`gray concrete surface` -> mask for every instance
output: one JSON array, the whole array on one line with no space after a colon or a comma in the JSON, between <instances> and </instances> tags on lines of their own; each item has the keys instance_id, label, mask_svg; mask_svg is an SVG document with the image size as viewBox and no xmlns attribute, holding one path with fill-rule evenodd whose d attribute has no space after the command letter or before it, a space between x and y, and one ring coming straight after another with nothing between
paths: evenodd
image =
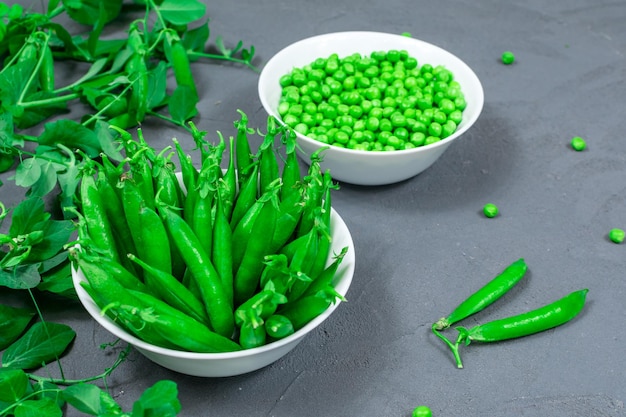
<instances>
[{"instance_id":1,"label":"gray concrete surface","mask_svg":"<svg viewBox=\"0 0 626 417\"><path fill-rule=\"evenodd\" d=\"M626 2L602 0L549 1L407 1L223 1L207 2L212 36L255 45L259 67L275 53L296 40L322 33L347 30L406 32L451 51L471 66L483 83L486 104L478 122L429 169L415 178L391 186L363 187L344 184L333 196L334 206L351 230L356 250L356 273L345 304L291 353L270 366L247 375L218 379L193 378L162 369L135 352L107 381L111 394L128 409L144 389L163 378L177 382L184 416L247 416L304 417L335 416L408 417L416 405L427 404L437 417L483 416L510 417L626 416L626 372L623 364L626 342L626 244L615 245L606 236L613 227L626 228ZM538 307L579 288L590 288L586 309L569 324L540 334L496 344L473 344L463 349L464 369L456 369L449 351L430 333L430 325L514 260L522 256L530 266L528 276L501 301L466 321L467 326ZM197 123L202 130L229 132L240 108L250 116L250 126L264 126L266 116L256 94L258 74L238 66L203 63L194 64L203 101ZM62 361L69 378L97 374L112 363L115 354L97 347L114 338L92 321L79 305L50 306L50 317L71 324L79 333L72 351ZM154 144L169 144L172 137L187 138L185 133L150 120L143 129ZM499 205L502 214L486 220L480 210L487 201ZM575 134L586 138L589 149L575 153L568 144ZM518 59L513 66L502 65L498 59L504 50L512 50ZM0 190L3 200L16 200L17 195L9 181Z\"/></svg>"}]
</instances>

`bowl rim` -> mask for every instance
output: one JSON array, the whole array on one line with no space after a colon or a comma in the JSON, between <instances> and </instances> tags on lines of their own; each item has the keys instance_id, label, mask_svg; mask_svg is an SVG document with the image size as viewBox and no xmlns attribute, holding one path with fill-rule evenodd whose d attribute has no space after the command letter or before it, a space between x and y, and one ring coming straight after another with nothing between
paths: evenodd
<instances>
[{"instance_id":1,"label":"bowl rim","mask_svg":"<svg viewBox=\"0 0 626 417\"><path fill-rule=\"evenodd\" d=\"M344 148L318 141L295 131L298 138L318 147L327 146L335 152L362 156L367 155L398 155L425 152L447 144L453 141L468 130L478 119L484 106L484 89L476 73L459 57L443 48L420 39L392 33L373 31L337 31L311 36L294 42L286 46L274 54L266 63L260 73L257 86L258 94L262 105L268 114L274 116L279 122L283 123L277 111L273 109L268 102L265 90L265 79L269 77L269 73L280 57L306 44L328 38L345 37L355 37L376 36L400 39L404 42L412 42L431 49L448 56L464 69L466 76L471 79L477 88L477 95L472 97L476 107L475 114L465 123L461 129L457 129L453 134L432 144L415 148L382 152Z\"/></svg>"},{"instance_id":2,"label":"bowl rim","mask_svg":"<svg viewBox=\"0 0 626 417\"><path fill-rule=\"evenodd\" d=\"M293 334L286 337L259 347L230 352L209 353L191 352L166 348L150 344L133 335L120 327L107 316L103 316L100 309L80 284L85 278L75 267L73 262L71 268L72 281L80 302L94 320L106 330L140 350L148 351L163 356L180 359L193 360L223 360L240 359L277 350L297 342L326 320L339 305L342 301L337 301L332 304L322 313ZM341 216L331 206L331 221L342 226L346 233L341 238L346 242L341 246L348 246L349 248L340 266L343 270L344 277L341 282L341 289L337 292L345 296L351 284L355 269L355 262L354 243L350 231Z\"/></svg>"}]
</instances>

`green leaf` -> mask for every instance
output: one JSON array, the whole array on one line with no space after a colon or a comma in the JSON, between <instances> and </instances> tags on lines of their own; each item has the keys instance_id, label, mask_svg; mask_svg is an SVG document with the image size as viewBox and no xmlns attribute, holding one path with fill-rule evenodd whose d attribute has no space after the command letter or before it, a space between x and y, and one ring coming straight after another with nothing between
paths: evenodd
<instances>
[{"instance_id":1,"label":"green leaf","mask_svg":"<svg viewBox=\"0 0 626 417\"><path fill-rule=\"evenodd\" d=\"M46 223L44 230L43 240L37 244L33 245L30 253L27 259L30 262L41 262L53 257L63 250L64 245L68 243L72 234L75 229L72 222L68 220L53 220Z\"/></svg>"},{"instance_id":2,"label":"green leaf","mask_svg":"<svg viewBox=\"0 0 626 417\"><path fill-rule=\"evenodd\" d=\"M17 126L21 129L25 129L34 126L51 117L58 114L67 112L68 110L67 101L56 101L48 102L46 101L56 97L54 93L48 92L38 91L33 94L27 96L23 102L24 104L28 104L30 102L37 102L37 105L29 105L28 107L24 107L24 112L17 120Z\"/></svg>"},{"instance_id":3,"label":"green leaf","mask_svg":"<svg viewBox=\"0 0 626 417\"><path fill-rule=\"evenodd\" d=\"M51 162L47 161L40 162L41 168L41 174L39 179L36 183L32 185L28 195L31 196L37 196L42 197L46 195L53 190L57 182L57 172L54 166Z\"/></svg>"},{"instance_id":4,"label":"green leaf","mask_svg":"<svg viewBox=\"0 0 626 417\"><path fill-rule=\"evenodd\" d=\"M110 22L118 16L121 10L122 0L109 0L105 1L95 0L63 0L62 2L65 7L67 13L73 20L86 25L94 25L100 17L100 2L104 5L103 17L106 23Z\"/></svg>"},{"instance_id":5,"label":"green leaf","mask_svg":"<svg viewBox=\"0 0 626 417\"><path fill-rule=\"evenodd\" d=\"M210 36L209 20L207 19L204 23L199 26L184 33L182 40L183 46L184 44L186 50L190 51L200 52L204 52L205 46ZM198 58L194 58L197 60Z\"/></svg>"},{"instance_id":6,"label":"green leaf","mask_svg":"<svg viewBox=\"0 0 626 417\"><path fill-rule=\"evenodd\" d=\"M168 380L160 380L144 391L140 398L133 404L132 417L148 417L152 416L167 417L174 417L181 411L181 405L177 397L178 393L177 386L175 382Z\"/></svg>"},{"instance_id":7,"label":"green leaf","mask_svg":"<svg viewBox=\"0 0 626 417\"><path fill-rule=\"evenodd\" d=\"M15 407L15 417L63 417L63 412L59 405L49 398L44 398L37 400L25 400Z\"/></svg>"},{"instance_id":8,"label":"green leaf","mask_svg":"<svg viewBox=\"0 0 626 417\"><path fill-rule=\"evenodd\" d=\"M124 158L120 151L120 146L113 134L113 130L109 128L109 124L103 121L97 120L95 125L94 130L100 146L103 152L111 159L115 161L120 161Z\"/></svg>"},{"instance_id":9,"label":"green leaf","mask_svg":"<svg viewBox=\"0 0 626 417\"><path fill-rule=\"evenodd\" d=\"M0 350L4 349L16 340L24 331L36 313L33 310L25 308L18 308L1 304L0 305Z\"/></svg>"},{"instance_id":10,"label":"green leaf","mask_svg":"<svg viewBox=\"0 0 626 417\"><path fill-rule=\"evenodd\" d=\"M83 150L89 157L94 158L98 156L101 150L98 138L95 133L91 130L70 119L63 119L53 122L45 123L43 132L39 138L39 144L44 145L53 145L60 143L71 149L77 148Z\"/></svg>"},{"instance_id":11,"label":"green leaf","mask_svg":"<svg viewBox=\"0 0 626 417\"><path fill-rule=\"evenodd\" d=\"M12 219L12 223L9 230L9 234L14 237L21 235L24 235L37 230L43 230L43 224L49 220L50 214L45 211L45 204L43 199L39 197L31 197L21 201L13 211Z\"/></svg>"},{"instance_id":12,"label":"green leaf","mask_svg":"<svg viewBox=\"0 0 626 417\"><path fill-rule=\"evenodd\" d=\"M158 8L163 18L168 22L174 25L185 25L193 22L203 17L206 11L206 6L202 3L196 0L188 0L184 1L174 0L164 0Z\"/></svg>"},{"instance_id":13,"label":"green leaf","mask_svg":"<svg viewBox=\"0 0 626 417\"><path fill-rule=\"evenodd\" d=\"M173 92L168 105L168 109L172 118L179 123L183 123L192 118L197 114L196 106L198 102L198 96L189 86L180 85Z\"/></svg>"},{"instance_id":14,"label":"green leaf","mask_svg":"<svg viewBox=\"0 0 626 417\"><path fill-rule=\"evenodd\" d=\"M31 187L34 184L39 180L42 174L41 166L38 159L34 158L23 159L23 162L19 164L16 170L15 177L16 185L27 188Z\"/></svg>"},{"instance_id":15,"label":"green leaf","mask_svg":"<svg viewBox=\"0 0 626 417\"><path fill-rule=\"evenodd\" d=\"M28 389L28 376L22 369L8 369L0 368L0 401L9 403L13 403L21 399Z\"/></svg>"},{"instance_id":16,"label":"green leaf","mask_svg":"<svg viewBox=\"0 0 626 417\"><path fill-rule=\"evenodd\" d=\"M2 358L2 366L7 368L28 369L38 368L44 364L59 358L74 339L76 334L68 325L49 322L37 322L18 340L6 349Z\"/></svg>"},{"instance_id":17,"label":"green leaf","mask_svg":"<svg viewBox=\"0 0 626 417\"><path fill-rule=\"evenodd\" d=\"M164 61L159 61L159 63L155 68L148 72L148 103L147 105L150 110L161 106L164 104L166 98L167 76L167 63Z\"/></svg>"},{"instance_id":18,"label":"green leaf","mask_svg":"<svg viewBox=\"0 0 626 417\"><path fill-rule=\"evenodd\" d=\"M27 264L23 265L18 265L9 269L0 269L0 286L5 286L12 289L22 290L35 288L41 281L41 277L38 271L39 267L39 264Z\"/></svg>"},{"instance_id":19,"label":"green leaf","mask_svg":"<svg viewBox=\"0 0 626 417\"><path fill-rule=\"evenodd\" d=\"M97 416L101 410L100 403L100 395L101 389L92 384L82 383L69 386L63 391L62 396L65 401L80 411L86 414Z\"/></svg>"}]
</instances>

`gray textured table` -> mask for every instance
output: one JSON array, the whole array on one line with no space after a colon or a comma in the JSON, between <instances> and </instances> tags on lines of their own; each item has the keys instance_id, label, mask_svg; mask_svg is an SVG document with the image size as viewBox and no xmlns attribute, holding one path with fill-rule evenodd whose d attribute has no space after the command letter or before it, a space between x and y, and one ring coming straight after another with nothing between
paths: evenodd
<instances>
[{"instance_id":1,"label":"gray textured table","mask_svg":"<svg viewBox=\"0 0 626 417\"><path fill-rule=\"evenodd\" d=\"M626 2L605 0L434 2L398 0L383 1L223 1L207 2L212 37L220 35L230 42L241 40L256 47L259 66L287 44L312 35L349 29L407 33L451 51L471 66L483 83L486 103L478 122L429 169L411 180L385 187L362 187L345 184L333 195L334 207L346 221L354 239L357 263L347 302L287 356L262 370L232 378L204 379L172 373L135 353L107 379L111 394L127 409L146 387L163 378L177 381L184 416L265 416L288 417L327 416L408 416L416 405L427 404L436 416L528 416L533 417L626 416L626 373L623 362L626 343L626 245L611 244L606 235L612 227L626 228L626 94ZM496 344L468 346L463 350L464 370L456 369L450 352L430 333L430 324L520 256L529 264L529 275L498 304L468 320L469 325L538 307L579 288L589 288L588 301L582 314L563 327L521 339ZM195 65L202 99L197 125L206 131L232 132L237 108L249 114L251 126L263 127L266 117L256 93L258 74L238 66L201 63ZM77 305L49 307L48 317L70 324L79 332L75 344L63 363L68 378L99 373L114 360L114 353L100 352L98 345L114 340ZM158 147L186 134L153 121L143 126L148 138ZM568 143L576 134L585 138L589 147L583 152L573 152ZM489 220L480 213L486 202L498 204L502 214ZM7 205L20 199L7 180L0 192ZM498 57L507 49L518 57L514 65L501 65Z\"/></svg>"}]
</instances>

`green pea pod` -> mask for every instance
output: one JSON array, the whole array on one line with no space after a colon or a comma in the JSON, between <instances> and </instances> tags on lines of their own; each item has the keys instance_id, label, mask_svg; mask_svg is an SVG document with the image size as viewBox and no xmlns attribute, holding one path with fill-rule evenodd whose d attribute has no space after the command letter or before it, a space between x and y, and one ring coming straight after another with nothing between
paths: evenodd
<instances>
[{"instance_id":1,"label":"green pea pod","mask_svg":"<svg viewBox=\"0 0 626 417\"><path fill-rule=\"evenodd\" d=\"M107 217L105 205L98 190L94 176L86 169L82 176L80 188L80 196L82 213L84 218L89 235L94 243L102 254L120 263L120 261L111 225Z\"/></svg>"},{"instance_id":2,"label":"green pea pod","mask_svg":"<svg viewBox=\"0 0 626 417\"><path fill-rule=\"evenodd\" d=\"M259 347L265 344L267 335L265 329L263 320L258 316L254 309L237 310L238 320L242 323L239 334L239 343L243 349L249 349Z\"/></svg>"},{"instance_id":3,"label":"green pea pod","mask_svg":"<svg viewBox=\"0 0 626 417\"><path fill-rule=\"evenodd\" d=\"M133 264L125 261L124 257L126 253L135 252L135 247L131 232L125 219L123 206L118 193L111 185L102 170L98 172L96 185L101 196L102 201L106 202L104 206L107 218L110 222L116 248L120 252L119 256L123 265L132 272L136 272Z\"/></svg>"},{"instance_id":4,"label":"green pea pod","mask_svg":"<svg viewBox=\"0 0 626 417\"><path fill-rule=\"evenodd\" d=\"M222 180L218 182L218 192L222 201L222 208L228 220L230 220L237 192L237 181L236 166L234 148L235 139L231 136L229 139L229 156L227 168L223 175Z\"/></svg>"},{"instance_id":5,"label":"green pea pod","mask_svg":"<svg viewBox=\"0 0 626 417\"><path fill-rule=\"evenodd\" d=\"M263 205L261 212L253 225L249 240L239 267L236 270L234 278L234 296L235 306L238 306L252 296L259 285L260 278L263 268L265 256L269 254L268 236L272 236L275 228L277 215L277 210L274 199L268 199Z\"/></svg>"},{"instance_id":6,"label":"green pea pod","mask_svg":"<svg viewBox=\"0 0 626 417\"><path fill-rule=\"evenodd\" d=\"M92 261L80 254L76 254L74 260L86 279L92 291L96 293L94 300L101 309L112 303L118 303L130 305L137 305L138 301L121 282L125 282L117 279L116 275L111 273L111 270L104 267L105 262Z\"/></svg>"},{"instance_id":7,"label":"green pea pod","mask_svg":"<svg viewBox=\"0 0 626 417\"><path fill-rule=\"evenodd\" d=\"M442 318L432 325L435 330L443 330L460 321L482 310L500 298L521 280L525 274L527 267L524 259L520 258L507 267L507 268L460 304L448 317Z\"/></svg>"},{"instance_id":8,"label":"green pea pod","mask_svg":"<svg viewBox=\"0 0 626 417\"><path fill-rule=\"evenodd\" d=\"M287 317L278 314L274 314L265 320L265 327L267 335L275 339L281 339L291 335L295 332L293 324Z\"/></svg>"},{"instance_id":9,"label":"green pea pod","mask_svg":"<svg viewBox=\"0 0 626 417\"><path fill-rule=\"evenodd\" d=\"M205 353L212 353L229 352L241 350L241 348L236 342L213 331L203 324L155 297L144 294L134 294L150 307L135 311L141 318L147 328L184 350L192 352Z\"/></svg>"},{"instance_id":10,"label":"green pea pod","mask_svg":"<svg viewBox=\"0 0 626 417\"><path fill-rule=\"evenodd\" d=\"M174 75L177 86L183 86L188 87L193 94L198 98L198 93L196 87L188 55L184 46L177 36L171 36L169 32L167 38L168 45L170 49L167 55L170 59L170 62L173 68Z\"/></svg>"},{"instance_id":11,"label":"green pea pod","mask_svg":"<svg viewBox=\"0 0 626 417\"><path fill-rule=\"evenodd\" d=\"M231 306L234 306L233 283L232 236L232 232L226 214L223 209L222 196L218 193L214 220L211 250L211 260L223 284L226 296Z\"/></svg>"},{"instance_id":12,"label":"green pea pod","mask_svg":"<svg viewBox=\"0 0 626 417\"><path fill-rule=\"evenodd\" d=\"M146 271L146 275L151 277L151 287L155 293L164 301L175 308L204 324L209 324L209 319L203 304L198 298L177 279L169 273L155 268L138 258L133 254L128 254L128 258L139 265Z\"/></svg>"},{"instance_id":13,"label":"green pea pod","mask_svg":"<svg viewBox=\"0 0 626 417\"><path fill-rule=\"evenodd\" d=\"M205 198L197 196L193 211L193 216L191 220L192 229L201 243L204 249L208 254L212 254L213 234L213 194L208 194Z\"/></svg>"},{"instance_id":14,"label":"green pea pod","mask_svg":"<svg viewBox=\"0 0 626 417\"><path fill-rule=\"evenodd\" d=\"M51 49L47 43L42 47L41 56L42 62L39 71L39 79L41 90L44 92L50 92L54 91L55 70L54 65L54 60Z\"/></svg>"},{"instance_id":15,"label":"green pea pod","mask_svg":"<svg viewBox=\"0 0 626 417\"><path fill-rule=\"evenodd\" d=\"M342 249L340 253L335 256L333 262L327 267L317 276L312 277L313 280L304 293L303 296L312 295L316 293L321 290L327 286L334 286L334 281L338 268L343 260L348 250L347 246Z\"/></svg>"},{"instance_id":16,"label":"green pea pod","mask_svg":"<svg viewBox=\"0 0 626 417\"><path fill-rule=\"evenodd\" d=\"M274 313L280 304L284 304L287 302L287 298L283 294L276 292L273 283L269 282L266 286L263 291L257 293L238 307L235 312L235 321L236 325L240 326L243 324L241 320L241 311L250 309L254 309L261 319L266 319Z\"/></svg>"},{"instance_id":17,"label":"green pea pod","mask_svg":"<svg viewBox=\"0 0 626 417\"><path fill-rule=\"evenodd\" d=\"M253 133L254 130L248 128L248 118L246 114L240 110L236 110L240 113L241 117L239 121L234 122L237 132L235 144L235 154L237 178L239 188L244 183L246 178L250 175L249 166L252 165L253 161L252 155L248 138L248 133Z\"/></svg>"},{"instance_id":18,"label":"green pea pod","mask_svg":"<svg viewBox=\"0 0 626 417\"><path fill-rule=\"evenodd\" d=\"M162 202L172 207L183 208L182 200L183 198L183 193L179 182L173 169L173 165L169 160L172 154L168 157L163 156L161 152L156 158L153 169L154 177L154 190L159 193L159 197ZM167 150L169 148L165 148L163 152Z\"/></svg>"},{"instance_id":19,"label":"green pea pod","mask_svg":"<svg viewBox=\"0 0 626 417\"><path fill-rule=\"evenodd\" d=\"M94 274L102 274L107 275L109 279L113 279L125 289L131 289L144 292L150 292L151 290L133 273L127 269L121 264L110 259L108 259L98 256L92 256L84 254L81 254L77 263L85 275L89 273Z\"/></svg>"},{"instance_id":20,"label":"green pea pod","mask_svg":"<svg viewBox=\"0 0 626 417\"><path fill-rule=\"evenodd\" d=\"M161 271L171 274L173 273L172 264L172 251L169 240L169 236L162 220L155 210L148 207L143 206L139 208L138 221L139 229L134 232L139 235L138 239L141 243L141 246L137 247L137 252L142 260L151 266ZM144 281L150 288L154 288L154 284L151 281L151 273L144 273Z\"/></svg>"},{"instance_id":21,"label":"green pea pod","mask_svg":"<svg viewBox=\"0 0 626 417\"><path fill-rule=\"evenodd\" d=\"M183 204L183 216L189 223L193 217L193 208L195 204L197 195L196 187L198 179L198 170L194 167L192 158L184 152L178 140L175 137L173 140L181 169L182 178L186 193Z\"/></svg>"},{"instance_id":22,"label":"green pea pod","mask_svg":"<svg viewBox=\"0 0 626 417\"><path fill-rule=\"evenodd\" d=\"M279 189L279 182L272 187L257 199L243 216L234 229L232 235L232 256L233 270L236 271L240 265L251 237L253 227L263 208L268 201L277 206L277 197ZM264 235L263 239L269 247L267 252L271 252L273 249L268 241L268 237Z\"/></svg>"},{"instance_id":23,"label":"green pea pod","mask_svg":"<svg viewBox=\"0 0 626 417\"><path fill-rule=\"evenodd\" d=\"M237 227L238 224L246 213L253 206L257 199L258 195L258 165L254 164L251 168L251 173L242 184L236 198L231 217L230 223L233 230Z\"/></svg>"},{"instance_id":24,"label":"green pea pod","mask_svg":"<svg viewBox=\"0 0 626 417\"><path fill-rule=\"evenodd\" d=\"M289 319L293 326L295 331L299 330L312 320L317 317L328 309L330 305L338 299L343 301L345 299L331 287L327 287L313 295L301 298L297 300L284 305L284 307L277 310L277 313Z\"/></svg>"},{"instance_id":25,"label":"green pea pod","mask_svg":"<svg viewBox=\"0 0 626 417\"><path fill-rule=\"evenodd\" d=\"M126 71L130 80L131 80L132 86L128 107L130 116L136 124L143 121L147 110L149 82L148 75L148 71L144 56L138 53L131 56L126 65Z\"/></svg>"},{"instance_id":26,"label":"green pea pod","mask_svg":"<svg viewBox=\"0 0 626 417\"><path fill-rule=\"evenodd\" d=\"M222 336L229 337L233 334L234 328L233 311L222 282L210 259L209 255L205 252L190 226L176 213L169 207L161 205L160 210L165 223L175 245L178 249L198 286L210 320L212 329Z\"/></svg>"},{"instance_id":27,"label":"green pea pod","mask_svg":"<svg viewBox=\"0 0 626 417\"><path fill-rule=\"evenodd\" d=\"M319 246L321 238L317 227L314 226L308 234L304 236L305 240L301 242L301 245L296 249L290 262L290 270L299 272L308 279L300 279L294 282L290 288L287 294L290 301L297 300L306 290L312 281L310 273L316 259L316 256L319 250Z\"/></svg>"},{"instance_id":28,"label":"green pea pod","mask_svg":"<svg viewBox=\"0 0 626 417\"><path fill-rule=\"evenodd\" d=\"M285 133L286 139L286 160L283 167L282 176L283 187L281 190L281 201L288 200L291 193L298 192L302 179L296 149L297 148L295 131L290 130Z\"/></svg>"},{"instance_id":29,"label":"green pea pod","mask_svg":"<svg viewBox=\"0 0 626 417\"><path fill-rule=\"evenodd\" d=\"M309 167L308 175L304 177L305 191L305 205L301 220L297 230L297 236L302 236L309 232L315 221L315 210L322 206L322 201L325 194L326 187L329 185L328 181L329 173L327 177L321 170L320 164L321 160L320 152L327 148L323 147L311 155L311 163Z\"/></svg>"},{"instance_id":30,"label":"green pea pod","mask_svg":"<svg viewBox=\"0 0 626 417\"><path fill-rule=\"evenodd\" d=\"M317 252L309 274L313 279L321 273L325 267L328 259L330 255L330 251L332 242L331 231L331 200L332 180L329 175L324 179L328 184L326 188L325 194L322 205L322 211L319 217L320 226L319 227L320 237ZM327 172L325 175L330 173Z\"/></svg>"},{"instance_id":31,"label":"green pea pod","mask_svg":"<svg viewBox=\"0 0 626 417\"><path fill-rule=\"evenodd\" d=\"M588 289L582 289L571 293L560 299L537 309L514 316L493 321L476 326L468 330L462 327L457 327L462 336L467 345L472 341L485 342L493 342L526 336L550 329L566 323L578 315L584 306Z\"/></svg>"},{"instance_id":32,"label":"green pea pod","mask_svg":"<svg viewBox=\"0 0 626 417\"><path fill-rule=\"evenodd\" d=\"M277 219L277 223L273 237L270 246L271 248L271 252L277 252L281 248L292 238L301 218L304 207L304 197L300 188L289 194L281 200L279 208L279 215ZM284 189L284 184L281 188L281 194Z\"/></svg>"},{"instance_id":33,"label":"green pea pod","mask_svg":"<svg viewBox=\"0 0 626 417\"><path fill-rule=\"evenodd\" d=\"M259 171L259 184L261 192L264 192L270 184L273 184L275 180L279 178L279 168L277 158L274 149L275 138L279 131L279 128L275 119L270 116L267 122L267 132L257 152L257 157L260 166Z\"/></svg>"}]
</instances>

